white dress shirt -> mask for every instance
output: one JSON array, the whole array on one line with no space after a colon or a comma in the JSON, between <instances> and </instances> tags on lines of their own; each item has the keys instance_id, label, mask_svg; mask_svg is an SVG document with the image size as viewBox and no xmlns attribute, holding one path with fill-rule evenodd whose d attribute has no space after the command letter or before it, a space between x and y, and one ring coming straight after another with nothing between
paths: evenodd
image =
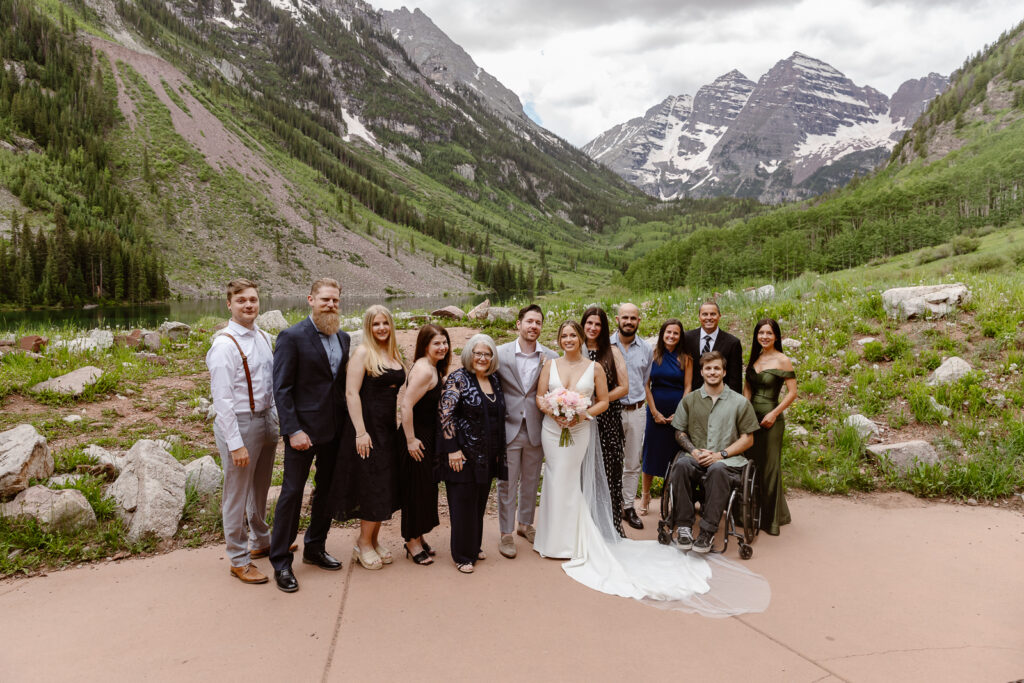
<instances>
[{"instance_id":1,"label":"white dress shirt","mask_svg":"<svg viewBox=\"0 0 1024 683\"><path fill-rule=\"evenodd\" d=\"M239 350L231 340L222 334L218 334L214 338L206 357L206 363L210 373L213 402L216 415L215 424L230 451L244 446L237 422L236 413L248 414L250 410L248 386L241 356ZM273 387L273 353L267 336L255 326L251 330L232 320L224 331L233 336L247 357L251 378L256 412L274 408Z\"/></svg>"},{"instance_id":2,"label":"white dress shirt","mask_svg":"<svg viewBox=\"0 0 1024 683\"><path fill-rule=\"evenodd\" d=\"M700 328L700 337L698 347L698 356L703 353L704 348L707 341L706 337L710 337L710 350L713 350L719 333L719 328L716 327L715 331L711 333L707 333L703 328Z\"/></svg>"},{"instance_id":3,"label":"white dress shirt","mask_svg":"<svg viewBox=\"0 0 1024 683\"><path fill-rule=\"evenodd\" d=\"M541 367L541 353L539 347L535 345L535 351L532 353L527 353L521 350L518 336L515 341L515 356L517 373L524 388L527 393L536 381Z\"/></svg>"}]
</instances>

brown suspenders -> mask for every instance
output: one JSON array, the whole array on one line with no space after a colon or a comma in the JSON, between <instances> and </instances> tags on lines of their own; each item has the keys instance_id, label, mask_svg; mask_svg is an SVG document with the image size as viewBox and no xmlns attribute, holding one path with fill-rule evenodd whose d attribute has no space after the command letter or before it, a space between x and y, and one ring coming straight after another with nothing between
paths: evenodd
<instances>
[{"instance_id":1,"label":"brown suspenders","mask_svg":"<svg viewBox=\"0 0 1024 683\"><path fill-rule=\"evenodd\" d=\"M246 378L249 398L250 412L255 414L255 404L253 388L250 369L247 361L247 357L241 348L234 336L226 332L221 332L222 335L230 339L235 344L240 354ZM268 338L268 346L270 345Z\"/></svg>"}]
</instances>

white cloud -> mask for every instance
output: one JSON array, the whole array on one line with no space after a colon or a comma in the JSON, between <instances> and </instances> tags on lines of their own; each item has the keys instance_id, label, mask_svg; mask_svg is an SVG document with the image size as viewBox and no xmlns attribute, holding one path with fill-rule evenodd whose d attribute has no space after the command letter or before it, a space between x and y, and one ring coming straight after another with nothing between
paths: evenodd
<instances>
[{"instance_id":1,"label":"white cloud","mask_svg":"<svg viewBox=\"0 0 1024 683\"><path fill-rule=\"evenodd\" d=\"M870 85L890 96L903 81L933 72L948 74L975 52L1021 21L1020 6L1007 0L904 0L892 3L875 0L804 0L794 3L771 0L724 0L700 4L670 0L652 0L624 3L617 0L506 0L419 0L411 7L419 7L478 63L531 105L547 128L579 146L610 127L634 117L672 94L691 93L734 67L755 81L777 62L797 50L827 62L861 85ZM409 4L409 0L376 0L374 7L391 10Z\"/></svg>"}]
</instances>

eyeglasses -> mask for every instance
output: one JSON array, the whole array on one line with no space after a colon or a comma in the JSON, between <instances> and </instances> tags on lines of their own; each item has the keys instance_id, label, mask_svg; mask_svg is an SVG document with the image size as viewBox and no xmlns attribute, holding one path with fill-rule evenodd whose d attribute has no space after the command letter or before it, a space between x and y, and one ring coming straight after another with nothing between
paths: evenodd
<instances>
[{"instance_id":1,"label":"eyeglasses","mask_svg":"<svg viewBox=\"0 0 1024 683\"><path fill-rule=\"evenodd\" d=\"M472 356L475 358L490 360L493 356L493 354L489 352L472 352Z\"/></svg>"}]
</instances>

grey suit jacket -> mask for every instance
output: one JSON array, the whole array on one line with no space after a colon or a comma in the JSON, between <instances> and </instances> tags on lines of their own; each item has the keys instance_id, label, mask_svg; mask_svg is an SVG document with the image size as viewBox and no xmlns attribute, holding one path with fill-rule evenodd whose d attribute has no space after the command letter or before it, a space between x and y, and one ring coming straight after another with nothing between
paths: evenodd
<instances>
[{"instance_id":1,"label":"grey suit jacket","mask_svg":"<svg viewBox=\"0 0 1024 683\"><path fill-rule=\"evenodd\" d=\"M524 387L517 371L515 352L516 341L514 340L498 347L498 366L497 373L501 379L506 408L505 426L506 430L506 443L510 443L516 436L525 419L527 432L531 445L540 446L542 414L536 406L537 380L529 387ZM541 354L541 366L545 360L558 357L556 353L538 342L537 347ZM540 377L540 367L536 377Z\"/></svg>"}]
</instances>

